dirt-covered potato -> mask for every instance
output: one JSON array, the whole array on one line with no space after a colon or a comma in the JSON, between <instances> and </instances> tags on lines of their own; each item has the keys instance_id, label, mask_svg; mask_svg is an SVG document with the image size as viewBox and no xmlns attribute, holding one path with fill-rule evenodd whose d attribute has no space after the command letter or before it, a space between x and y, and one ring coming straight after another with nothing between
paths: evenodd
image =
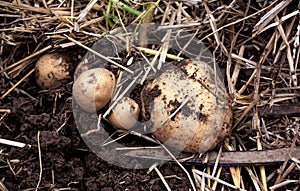
<instances>
[{"instance_id":1,"label":"dirt-covered potato","mask_svg":"<svg viewBox=\"0 0 300 191\"><path fill-rule=\"evenodd\" d=\"M212 92L216 85L210 84L214 78L206 64L196 61L188 60L177 69L168 70L164 72L156 79L144 88L141 94L141 98L143 103L142 116L148 116L144 113L147 112L151 115L149 119L152 124L152 131L155 137L165 144L183 151L194 153L202 153L213 148L229 133L231 124L232 113L229 105L225 98L226 93L223 85L218 87L217 91ZM147 95L154 94L156 91L156 96L150 101ZM216 99L216 94L218 94L219 99Z\"/></svg>"},{"instance_id":2,"label":"dirt-covered potato","mask_svg":"<svg viewBox=\"0 0 300 191\"><path fill-rule=\"evenodd\" d=\"M115 77L113 73L106 69L102 68L95 68L86 71L81 74L75 81L73 85L73 96L79 106L83 109L88 112L95 112L103 108L110 100L113 94L115 87Z\"/></svg>"},{"instance_id":3,"label":"dirt-covered potato","mask_svg":"<svg viewBox=\"0 0 300 191\"><path fill-rule=\"evenodd\" d=\"M65 56L63 54L59 53L50 53L44 55L40 57L35 66L35 75L37 84L43 89L54 89L66 83L71 80L70 71L70 67Z\"/></svg>"},{"instance_id":4,"label":"dirt-covered potato","mask_svg":"<svg viewBox=\"0 0 300 191\"><path fill-rule=\"evenodd\" d=\"M129 129L133 127L136 123L138 119L139 115L140 109L137 103L132 99L128 97L123 97L116 105L113 110L111 114L109 115L108 119L113 126L119 129Z\"/></svg>"}]
</instances>

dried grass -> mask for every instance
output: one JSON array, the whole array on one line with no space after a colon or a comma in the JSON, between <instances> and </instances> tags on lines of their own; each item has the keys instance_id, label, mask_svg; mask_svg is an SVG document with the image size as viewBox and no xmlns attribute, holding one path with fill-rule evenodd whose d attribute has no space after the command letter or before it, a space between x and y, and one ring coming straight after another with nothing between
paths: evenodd
<instances>
[{"instance_id":1,"label":"dried grass","mask_svg":"<svg viewBox=\"0 0 300 191\"><path fill-rule=\"evenodd\" d=\"M300 112L299 95L299 71L298 67L300 51L299 44L300 23L299 18L299 2L290 0L278 1L244 1L236 0L226 3L222 1L159 1L153 2L127 1L127 5L118 1L73 1L34 1L17 1L0 1L0 62L0 75L12 84L1 94L3 99L7 96L13 96L13 91L21 91L29 96L19 85L25 82L33 71L35 61L42 53L58 50L66 50L70 48L80 46L84 48L99 40L105 34L133 23L151 22L160 23L169 29L183 29L193 34L213 52L219 65L223 69L234 112L234 128L231 135L228 139L225 148L232 150L260 150L287 147L293 148L300 145L299 132L299 116ZM212 176L197 169L193 169L194 180L199 189L205 190L227 188L245 190L288 189L299 188L299 179L295 181L295 174L299 176L299 159L291 160L292 156L286 156L286 162L277 169L272 171L264 167L257 168L253 167L224 167L217 173L215 168ZM161 62L174 55L167 54L168 44L164 42L162 50L153 50L155 55L160 51L164 55L159 58ZM210 180L218 182L221 186L211 185ZM4 182L0 182L3 189L7 190ZM143 47L139 47L143 51L149 51ZM168 180L164 180L166 187Z\"/></svg>"}]
</instances>

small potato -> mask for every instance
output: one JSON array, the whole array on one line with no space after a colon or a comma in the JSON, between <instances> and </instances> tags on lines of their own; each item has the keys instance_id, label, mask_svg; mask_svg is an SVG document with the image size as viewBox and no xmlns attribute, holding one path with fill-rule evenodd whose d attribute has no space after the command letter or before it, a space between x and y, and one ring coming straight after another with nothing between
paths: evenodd
<instances>
[{"instance_id":1,"label":"small potato","mask_svg":"<svg viewBox=\"0 0 300 191\"><path fill-rule=\"evenodd\" d=\"M85 71L86 71L92 68L89 68L90 65L92 65L88 63L83 60L77 65L77 66L74 71L73 77L75 81L77 79L79 75Z\"/></svg>"},{"instance_id":2,"label":"small potato","mask_svg":"<svg viewBox=\"0 0 300 191\"><path fill-rule=\"evenodd\" d=\"M102 68L95 68L86 71L81 74L75 81L73 85L73 96L76 101L81 108L88 112L95 112L103 108L110 100L113 94L115 87L115 77L113 73L106 69Z\"/></svg>"},{"instance_id":3,"label":"small potato","mask_svg":"<svg viewBox=\"0 0 300 191\"><path fill-rule=\"evenodd\" d=\"M49 53L51 54L46 54L40 57L35 66L35 75L37 84L43 89L54 89L70 81L71 77L69 72L70 68L66 58L63 54L59 53Z\"/></svg>"},{"instance_id":4,"label":"small potato","mask_svg":"<svg viewBox=\"0 0 300 191\"><path fill-rule=\"evenodd\" d=\"M136 123L138 119L140 110L138 104L132 99L128 97L123 97L116 105L113 110L113 112L109 115L108 119L113 126L119 129L129 129L133 127Z\"/></svg>"}]
</instances>

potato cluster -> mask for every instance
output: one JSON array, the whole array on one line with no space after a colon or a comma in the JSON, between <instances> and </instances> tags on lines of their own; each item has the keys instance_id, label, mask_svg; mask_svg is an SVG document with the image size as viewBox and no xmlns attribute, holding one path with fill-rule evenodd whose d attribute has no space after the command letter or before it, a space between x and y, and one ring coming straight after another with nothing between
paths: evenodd
<instances>
[{"instance_id":1,"label":"potato cluster","mask_svg":"<svg viewBox=\"0 0 300 191\"><path fill-rule=\"evenodd\" d=\"M231 125L232 115L231 109L228 102L224 97L226 95L224 86L220 87L224 91L216 92L211 91L216 85L209 83L216 80L221 81L218 76L214 76L209 73L207 64L199 61L185 60L181 65L165 71L157 78L153 80L145 86L140 94L141 104L141 112L139 105L132 99L128 97L123 97L115 104L107 118L115 128L129 130L137 123L139 116L145 121L150 119L151 131L155 137L163 143L179 150L192 153L202 153L213 148L229 133ZM115 91L116 85L115 75L110 71L104 68L85 69L79 74L73 85L73 96L78 105L84 110L88 112L96 112L102 109L109 104ZM55 73L56 78L51 78L50 83L55 86L59 84L54 79L61 79L68 74L62 71ZM39 77L44 82L39 82L41 87L49 87L47 82L48 78ZM52 62L51 66L58 66L63 62L62 58L59 62ZM155 88L159 94L153 96L149 96ZM222 97L223 104L220 105L217 95ZM43 74L40 69L46 66L39 64L39 74ZM149 97L151 97L151 104L149 101ZM51 57L59 57L57 55ZM149 117L146 119L147 113Z\"/></svg>"}]
</instances>

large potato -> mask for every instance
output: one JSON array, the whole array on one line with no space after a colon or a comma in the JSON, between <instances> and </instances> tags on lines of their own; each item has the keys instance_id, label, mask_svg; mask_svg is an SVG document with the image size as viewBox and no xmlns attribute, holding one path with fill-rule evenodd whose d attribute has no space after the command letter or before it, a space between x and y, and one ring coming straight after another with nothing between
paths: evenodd
<instances>
[{"instance_id":1,"label":"large potato","mask_svg":"<svg viewBox=\"0 0 300 191\"><path fill-rule=\"evenodd\" d=\"M141 98L143 102L144 107L141 111L149 112L152 125L152 131L155 137L165 144L183 151L194 153L202 153L213 148L227 135L230 130L232 114L229 106L225 98L225 90L222 83L217 89L216 85L210 83L215 81L211 70L208 65L202 62L189 60L184 62L178 69L167 70L151 83L144 88L141 94ZM153 98L152 103L149 104L149 100L145 100L154 89L159 92L159 95ZM147 115L144 113L143 116Z\"/></svg>"}]
</instances>

